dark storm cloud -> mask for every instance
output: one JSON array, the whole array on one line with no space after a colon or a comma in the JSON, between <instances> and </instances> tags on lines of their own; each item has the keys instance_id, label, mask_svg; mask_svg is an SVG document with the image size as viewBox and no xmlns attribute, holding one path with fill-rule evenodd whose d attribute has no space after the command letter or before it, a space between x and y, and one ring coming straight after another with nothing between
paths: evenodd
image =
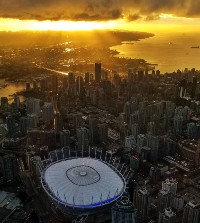
<instances>
[{"instance_id":1,"label":"dark storm cloud","mask_svg":"<svg viewBox=\"0 0 200 223\"><path fill-rule=\"evenodd\" d=\"M114 20L120 18L121 18L121 12L118 10L114 10L104 15L98 14L91 14L84 12L77 14L71 16L70 19L76 21L95 21L104 20L102 21L109 20Z\"/></svg>"},{"instance_id":2,"label":"dark storm cloud","mask_svg":"<svg viewBox=\"0 0 200 223\"><path fill-rule=\"evenodd\" d=\"M102 20L110 20L122 18L125 18L130 21L142 19L147 20L152 20L159 19L159 15L162 13L171 13L177 16L192 17L200 17L200 0L0 0L0 17L4 17L24 19L51 20L83 20L87 21Z\"/></svg>"},{"instance_id":3,"label":"dark storm cloud","mask_svg":"<svg viewBox=\"0 0 200 223\"><path fill-rule=\"evenodd\" d=\"M129 21L134 21L138 20L142 18L141 15L140 15L136 13L134 14L130 14L126 16L126 19Z\"/></svg>"}]
</instances>

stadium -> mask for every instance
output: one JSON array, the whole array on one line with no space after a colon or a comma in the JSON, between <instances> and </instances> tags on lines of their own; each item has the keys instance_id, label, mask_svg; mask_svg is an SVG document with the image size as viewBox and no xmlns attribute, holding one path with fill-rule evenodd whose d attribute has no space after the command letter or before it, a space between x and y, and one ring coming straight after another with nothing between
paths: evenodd
<instances>
[{"instance_id":1,"label":"stadium","mask_svg":"<svg viewBox=\"0 0 200 223\"><path fill-rule=\"evenodd\" d=\"M110 206L124 194L126 187L126 183L131 174L131 171L115 157L110 154L96 151L86 153L86 152L79 153L71 150L68 148L64 148L61 150L57 150L49 153L49 159L39 162L38 166L40 173L42 186L49 198L51 203L64 214L79 214L83 213L92 214L97 212L110 205Z\"/></svg>"}]
</instances>

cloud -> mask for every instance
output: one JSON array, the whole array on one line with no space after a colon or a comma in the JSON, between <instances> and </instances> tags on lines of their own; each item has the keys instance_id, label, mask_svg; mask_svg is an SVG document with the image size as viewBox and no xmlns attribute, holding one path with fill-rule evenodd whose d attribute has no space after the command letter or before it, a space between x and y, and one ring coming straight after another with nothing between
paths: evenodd
<instances>
[{"instance_id":1,"label":"cloud","mask_svg":"<svg viewBox=\"0 0 200 223\"><path fill-rule=\"evenodd\" d=\"M145 17L144 18L145 21L149 21L158 20L160 19L160 16L156 14L153 14L149 15Z\"/></svg>"},{"instance_id":2,"label":"cloud","mask_svg":"<svg viewBox=\"0 0 200 223\"><path fill-rule=\"evenodd\" d=\"M4 17L24 19L51 20L57 20L94 21L113 20L121 18L125 18L129 21L139 20L143 19L147 21L152 20L159 19L160 13L173 14L177 16L188 17L196 17L200 18L200 0L131 0L0 0L0 17Z\"/></svg>"},{"instance_id":3,"label":"cloud","mask_svg":"<svg viewBox=\"0 0 200 223\"><path fill-rule=\"evenodd\" d=\"M130 14L127 16L126 17L127 20L130 21L134 21L138 20L142 18L141 15L137 14L137 13L133 14Z\"/></svg>"}]
</instances>

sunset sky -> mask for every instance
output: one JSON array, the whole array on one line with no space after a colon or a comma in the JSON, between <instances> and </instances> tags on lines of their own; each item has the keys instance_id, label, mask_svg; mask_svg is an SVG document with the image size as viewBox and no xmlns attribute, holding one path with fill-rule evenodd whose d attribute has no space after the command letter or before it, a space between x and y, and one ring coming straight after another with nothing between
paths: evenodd
<instances>
[{"instance_id":1,"label":"sunset sky","mask_svg":"<svg viewBox=\"0 0 200 223\"><path fill-rule=\"evenodd\" d=\"M155 30L168 30L171 28L177 29L183 27L187 27L189 31L200 26L200 0L120 0L42 0L0 0L0 30L3 31L38 30L81 30L104 29L113 29L140 30L148 31Z\"/></svg>"}]
</instances>

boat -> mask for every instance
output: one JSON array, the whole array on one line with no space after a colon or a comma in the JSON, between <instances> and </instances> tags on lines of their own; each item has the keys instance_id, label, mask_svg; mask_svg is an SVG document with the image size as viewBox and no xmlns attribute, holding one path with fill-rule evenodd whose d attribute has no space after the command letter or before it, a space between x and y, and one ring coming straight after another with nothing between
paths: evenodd
<instances>
[{"instance_id":1,"label":"boat","mask_svg":"<svg viewBox=\"0 0 200 223\"><path fill-rule=\"evenodd\" d=\"M199 48L199 46L191 46L191 48L196 49L194 48Z\"/></svg>"}]
</instances>

